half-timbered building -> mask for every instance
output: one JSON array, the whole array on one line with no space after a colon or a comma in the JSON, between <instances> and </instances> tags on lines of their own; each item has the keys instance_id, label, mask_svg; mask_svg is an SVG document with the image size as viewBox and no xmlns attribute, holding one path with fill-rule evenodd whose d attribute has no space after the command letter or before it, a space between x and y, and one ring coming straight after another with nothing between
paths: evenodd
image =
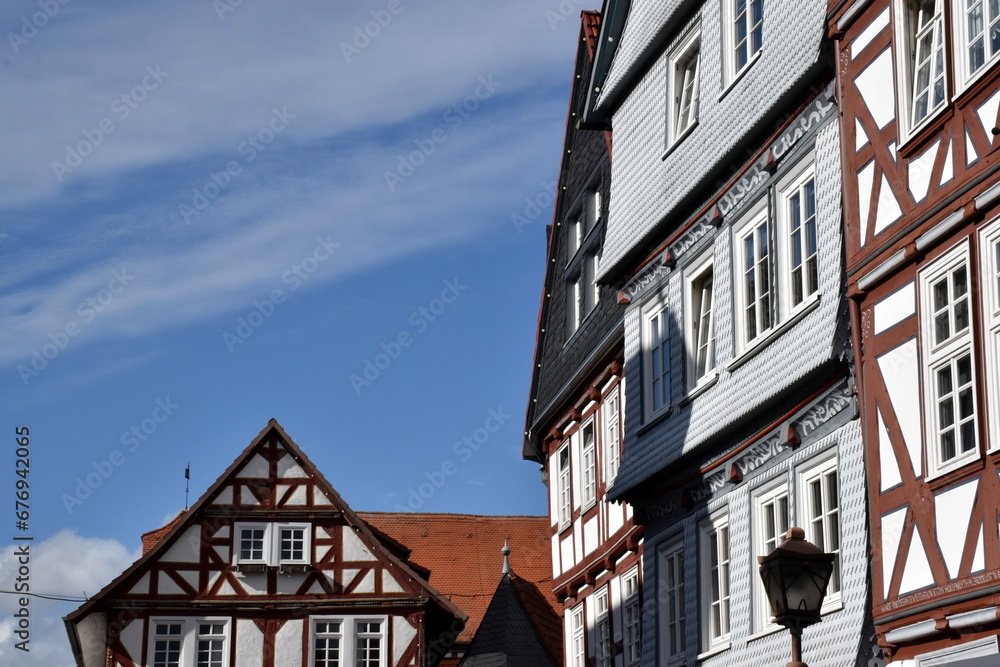
<instances>
[{"instance_id":1,"label":"half-timbered building","mask_svg":"<svg viewBox=\"0 0 1000 667\"><path fill-rule=\"evenodd\" d=\"M879 640L890 662L912 665L950 664L961 659L998 654L1000 567L997 522L1000 499L1000 189L998 62L1000 58L1000 4L978 0L860 0L830 2L829 34L835 41L843 139L846 261L867 455L873 547L873 613Z\"/></svg>"},{"instance_id":2,"label":"half-timbered building","mask_svg":"<svg viewBox=\"0 0 1000 667\"><path fill-rule=\"evenodd\" d=\"M148 536L148 550L136 563L65 620L78 666L85 667L226 667L233 665L328 667L346 665L372 667L418 667L437 664L462 631L467 615L428 583L429 571L409 560L406 548L376 531L355 514L274 419L191 508L157 534Z\"/></svg>"},{"instance_id":3,"label":"half-timbered building","mask_svg":"<svg viewBox=\"0 0 1000 667\"><path fill-rule=\"evenodd\" d=\"M811 665L853 665L873 656L868 617L868 547L861 431L855 403L843 265L840 134L835 95L835 71L826 32L827 0L607 1L584 110L584 127L614 130L610 204L597 275L598 284L617 287L624 310L623 457L608 497L630 502L644 531L642 664L647 666L784 664L790 658L788 633L772 622L755 559L772 551L792 525L804 527L807 539L836 557L820 624L804 630L804 660Z\"/></svg>"},{"instance_id":4,"label":"half-timbered building","mask_svg":"<svg viewBox=\"0 0 1000 667\"><path fill-rule=\"evenodd\" d=\"M598 285L595 278L606 230L610 184L611 132L579 127L600 25L598 12L583 12L552 226L548 228L546 273L535 353L535 366L526 418L523 457L541 464L543 481L548 485L553 585L562 606L566 664L625 667L640 664L640 599L642 531L634 525L629 505L607 502L606 492L617 474L621 452L623 311L615 291Z\"/></svg>"}]
</instances>

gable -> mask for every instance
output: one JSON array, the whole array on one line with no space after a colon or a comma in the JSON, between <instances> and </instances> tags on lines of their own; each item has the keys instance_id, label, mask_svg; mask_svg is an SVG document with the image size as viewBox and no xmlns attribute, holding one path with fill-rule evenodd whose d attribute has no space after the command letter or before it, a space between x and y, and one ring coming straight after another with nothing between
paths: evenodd
<instances>
[{"instance_id":1,"label":"gable","mask_svg":"<svg viewBox=\"0 0 1000 667\"><path fill-rule=\"evenodd\" d=\"M217 602L274 599L318 599L348 605L376 598L400 601L433 599L441 607L460 618L465 616L388 548L356 515L273 419L229 468L189 510L170 523L167 530L148 533L143 558L67 619L79 618L107 597L131 603Z\"/></svg>"}]
</instances>

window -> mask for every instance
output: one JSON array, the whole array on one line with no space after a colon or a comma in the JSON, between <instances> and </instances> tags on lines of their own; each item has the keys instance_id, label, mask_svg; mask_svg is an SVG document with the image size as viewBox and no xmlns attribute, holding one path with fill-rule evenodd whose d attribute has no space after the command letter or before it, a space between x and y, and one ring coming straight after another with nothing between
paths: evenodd
<instances>
[{"instance_id":1,"label":"window","mask_svg":"<svg viewBox=\"0 0 1000 667\"><path fill-rule=\"evenodd\" d=\"M584 316L590 313L597 304L599 296L599 287L596 282L596 276L598 260L596 249L593 249L585 254L583 261L583 268L582 272L583 280L582 290L583 296L583 311Z\"/></svg>"},{"instance_id":2,"label":"window","mask_svg":"<svg viewBox=\"0 0 1000 667\"><path fill-rule=\"evenodd\" d=\"M969 83L972 77L986 69L986 65L993 62L1000 53L1000 3L995 0L966 0L954 3L955 17L955 25L960 26L959 31L962 43L957 47L961 50L957 59L963 75L963 83Z\"/></svg>"},{"instance_id":3,"label":"window","mask_svg":"<svg viewBox=\"0 0 1000 667\"><path fill-rule=\"evenodd\" d=\"M839 605L840 601L841 581L839 499L837 458L833 456L799 473L798 495L800 499L801 517L800 523L804 525L807 540L819 547L821 551L835 554L834 568L827 589L827 596L824 602L824 609Z\"/></svg>"},{"instance_id":4,"label":"window","mask_svg":"<svg viewBox=\"0 0 1000 667\"><path fill-rule=\"evenodd\" d=\"M622 579L622 593L624 612L624 654L626 667L632 667L640 664L641 656L641 621L639 575L638 566L625 574Z\"/></svg>"},{"instance_id":5,"label":"window","mask_svg":"<svg viewBox=\"0 0 1000 667\"><path fill-rule=\"evenodd\" d=\"M816 191L813 165L809 164L803 172L781 186L779 196L780 203L779 216L783 237L786 244L785 261L785 274L789 283L786 295L789 310L795 309L818 290L817 230L816 213Z\"/></svg>"},{"instance_id":6,"label":"window","mask_svg":"<svg viewBox=\"0 0 1000 667\"><path fill-rule=\"evenodd\" d=\"M671 323L667 306L661 302L654 302L643 311L643 329L642 334L644 357L644 387L646 414L647 419L654 417L670 406L670 331Z\"/></svg>"},{"instance_id":7,"label":"window","mask_svg":"<svg viewBox=\"0 0 1000 667\"><path fill-rule=\"evenodd\" d=\"M582 603L571 610L570 614L571 632L571 663L572 667L587 667L585 644L584 607Z\"/></svg>"},{"instance_id":8,"label":"window","mask_svg":"<svg viewBox=\"0 0 1000 667\"><path fill-rule=\"evenodd\" d=\"M558 516L560 529L567 527L570 523L571 519L572 498L571 493L570 462L570 454L568 442L558 451L556 457L557 461L558 499L559 503Z\"/></svg>"},{"instance_id":9,"label":"window","mask_svg":"<svg viewBox=\"0 0 1000 667\"><path fill-rule=\"evenodd\" d=\"M596 620L596 640L597 658L596 663L597 667L613 667L613 656L610 618L608 600L608 590L605 586L595 594Z\"/></svg>"},{"instance_id":10,"label":"window","mask_svg":"<svg viewBox=\"0 0 1000 667\"><path fill-rule=\"evenodd\" d=\"M330 621L315 621L313 627L313 649L314 667L339 667L341 663L341 655L343 635L341 621L337 620Z\"/></svg>"},{"instance_id":11,"label":"window","mask_svg":"<svg viewBox=\"0 0 1000 667\"><path fill-rule=\"evenodd\" d=\"M782 324L817 305L820 296L819 215L818 187L813 157L809 155L785 171L776 182L733 226L732 239L733 244L734 304L737 328L737 351L745 350L764 340Z\"/></svg>"},{"instance_id":12,"label":"window","mask_svg":"<svg viewBox=\"0 0 1000 667\"><path fill-rule=\"evenodd\" d=\"M154 667L179 667L181 658L181 651L183 642L182 623L178 622L171 622L167 623L155 622L154 627L153 662Z\"/></svg>"},{"instance_id":13,"label":"window","mask_svg":"<svg viewBox=\"0 0 1000 667\"><path fill-rule=\"evenodd\" d=\"M225 623L219 622L199 622L198 626L197 645L197 667L223 667L226 638Z\"/></svg>"},{"instance_id":14,"label":"window","mask_svg":"<svg viewBox=\"0 0 1000 667\"><path fill-rule=\"evenodd\" d=\"M988 444L991 450L1000 447L1000 222L995 221L983 230L980 241L983 295L982 297L986 362L988 373L986 384L990 406L998 406L990 411L992 427L988 429L992 441Z\"/></svg>"},{"instance_id":15,"label":"window","mask_svg":"<svg viewBox=\"0 0 1000 667\"><path fill-rule=\"evenodd\" d=\"M782 543L790 525L788 490L787 484L781 483L753 495L753 520L754 550L756 556L765 556L773 551L775 547ZM771 620L770 605L759 577L755 577L755 629L759 631L773 627Z\"/></svg>"},{"instance_id":16,"label":"window","mask_svg":"<svg viewBox=\"0 0 1000 667\"><path fill-rule=\"evenodd\" d=\"M382 664L382 623L378 621L365 620L356 622L356 640L355 663L358 667L377 667Z\"/></svg>"},{"instance_id":17,"label":"window","mask_svg":"<svg viewBox=\"0 0 1000 667\"><path fill-rule=\"evenodd\" d=\"M228 666L229 644L229 621L225 619L195 619L185 618L157 619L150 620L150 651L152 667L224 667Z\"/></svg>"},{"instance_id":18,"label":"window","mask_svg":"<svg viewBox=\"0 0 1000 667\"><path fill-rule=\"evenodd\" d=\"M589 313L596 307L599 297L600 289L596 282L596 275L598 259L596 248L591 248L583 253L567 286L567 327L570 334L575 332Z\"/></svg>"},{"instance_id":19,"label":"window","mask_svg":"<svg viewBox=\"0 0 1000 667\"><path fill-rule=\"evenodd\" d=\"M595 504L596 500L596 450L594 421L592 420L583 426L581 431L582 439L582 479L583 483L582 490L582 504L585 509Z\"/></svg>"},{"instance_id":20,"label":"window","mask_svg":"<svg viewBox=\"0 0 1000 667\"><path fill-rule=\"evenodd\" d=\"M600 183L596 182L584 192L580 208L572 215L568 233L567 272L567 309L566 316L568 335L572 335L579 327L583 320L597 305L600 294L600 289L596 282L596 277L600 247L600 234L590 234L598 224L601 217L601 206Z\"/></svg>"},{"instance_id":21,"label":"window","mask_svg":"<svg viewBox=\"0 0 1000 667\"><path fill-rule=\"evenodd\" d=\"M707 260L700 263L691 272L687 279L688 309L686 319L689 328L687 345L688 355L688 384L691 389L705 379L714 375L715 361L714 289L712 258L710 255Z\"/></svg>"},{"instance_id":22,"label":"window","mask_svg":"<svg viewBox=\"0 0 1000 667\"><path fill-rule=\"evenodd\" d=\"M620 430L621 426L620 417L620 390L617 384L605 398L603 406L604 441L604 448L605 454L603 470L605 483L610 485L616 477L620 462Z\"/></svg>"},{"instance_id":23,"label":"window","mask_svg":"<svg viewBox=\"0 0 1000 667\"><path fill-rule=\"evenodd\" d=\"M354 618L350 617L336 618L321 617L313 619L311 625L312 667L387 667L386 654L386 633L387 621L385 617Z\"/></svg>"},{"instance_id":24,"label":"window","mask_svg":"<svg viewBox=\"0 0 1000 667\"><path fill-rule=\"evenodd\" d=\"M660 634L660 664L664 665L683 660L685 653L685 632L684 561L682 542L678 540L665 546L659 554L658 590L657 599L659 604Z\"/></svg>"},{"instance_id":25,"label":"window","mask_svg":"<svg viewBox=\"0 0 1000 667\"><path fill-rule=\"evenodd\" d=\"M896 54L899 70L898 79L906 83L900 89L900 114L905 120L910 134L936 111L943 107L946 97L946 68L944 43L943 0L897 0L897 30L895 42L904 52Z\"/></svg>"},{"instance_id":26,"label":"window","mask_svg":"<svg viewBox=\"0 0 1000 667\"><path fill-rule=\"evenodd\" d=\"M581 313L580 306L582 291L582 283L581 276L578 274L569 281L566 286L566 299L567 336L572 335L579 327L581 320Z\"/></svg>"},{"instance_id":27,"label":"window","mask_svg":"<svg viewBox=\"0 0 1000 667\"><path fill-rule=\"evenodd\" d=\"M968 245L964 242L920 273L921 307L921 332L924 352L925 414L930 452L928 457L932 473L944 472L978 457L976 405L969 282Z\"/></svg>"},{"instance_id":28,"label":"window","mask_svg":"<svg viewBox=\"0 0 1000 667\"><path fill-rule=\"evenodd\" d=\"M732 83L743 71L760 51L763 43L763 0L726 0L727 13L726 43L729 54L726 60L726 83Z\"/></svg>"},{"instance_id":29,"label":"window","mask_svg":"<svg viewBox=\"0 0 1000 667\"><path fill-rule=\"evenodd\" d=\"M704 650L711 650L728 646L730 629L729 624L729 559L728 516L724 513L713 516L702 528L700 555L701 559L702 605L704 636Z\"/></svg>"},{"instance_id":30,"label":"window","mask_svg":"<svg viewBox=\"0 0 1000 667\"><path fill-rule=\"evenodd\" d=\"M259 526L247 526L239 528L239 548L238 563L266 563L265 548L267 528L264 524Z\"/></svg>"},{"instance_id":31,"label":"window","mask_svg":"<svg viewBox=\"0 0 1000 667\"><path fill-rule=\"evenodd\" d=\"M241 566L275 566L308 565L311 561L311 528L309 524L261 523L237 523L234 527L235 540L234 563Z\"/></svg>"},{"instance_id":32,"label":"window","mask_svg":"<svg viewBox=\"0 0 1000 667\"><path fill-rule=\"evenodd\" d=\"M773 322L771 291L770 227L766 207L755 215L737 232L738 282L739 301L742 309L740 317L743 344L749 344L771 329Z\"/></svg>"},{"instance_id":33,"label":"window","mask_svg":"<svg viewBox=\"0 0 1000 667\"><path fill-rule=\"evenodd\" d=\"M667 144L670 146L684 136L694 125L698 118L699 90L700 37L699 29L695 29L688 37L683 40L669 57L668 112Z\"/></svg>"}]
</instances>

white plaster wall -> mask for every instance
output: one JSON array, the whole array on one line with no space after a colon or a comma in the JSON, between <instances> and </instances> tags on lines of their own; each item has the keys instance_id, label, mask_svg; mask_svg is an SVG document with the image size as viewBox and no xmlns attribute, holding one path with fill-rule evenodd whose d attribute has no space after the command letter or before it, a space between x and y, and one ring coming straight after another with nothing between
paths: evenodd
<instances>
[{"instance_id":1,"label":"white plaster wall","mask_svg":"<svg viewBox=\"0 0 1000 667\"><path fill-rule=\"evenodd\" d=\"M291 667L301 664L304 621L299 619L294 619L287 622L280 628L275 637L275 665Z\"/></svg>"},{"instance_id":2,"label":"white plaster wall","mask_svg":"<svg viewBox=\"0 0 1000 667\"><path fill-rule=\"evenodd\" d=\"M237 643L236 658L236 667L262 667L263 661L263 634L251 620L237 619L236 624L236 639Z\"/></svg>"}]
</instances>

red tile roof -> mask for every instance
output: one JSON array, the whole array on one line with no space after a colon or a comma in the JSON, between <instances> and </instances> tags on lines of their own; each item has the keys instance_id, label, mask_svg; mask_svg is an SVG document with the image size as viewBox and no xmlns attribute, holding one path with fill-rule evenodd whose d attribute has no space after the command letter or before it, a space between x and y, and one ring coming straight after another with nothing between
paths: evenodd
<instances>
[{"instance_id":1,"label":"red tile roof","mask_svg":"<svg viewBox=\"0 0 1000 667\"><path fill-rule=\"evenodd\" d=\"M357 516L377 530L389 536L410 550L408 560L430 570L429 583L470 617L457 641L470 642L478 628L501 579L503 558L500 551L506 539L512 551L510 555L511 569L515 577L534 584L557 615L561 609L552 592L551 571L551 533L548 518L531 516L485 516L450 514L392 513L357 512ZM551 641L551 628L538 628L547 642Z\"/></svg>"},{"instance_id":2,"label":"red tile roof","mask_svg":"<svg viewBox=\"0 0 1000 667\"><path fill-rule=\"evenodd\" d=\"M175 518L165 525L157 529L152 530L141 535L142 545L142 555L144 555L152 549L170 530L180 520L184 513L180 512Z\"/></svg>"},{"instance_id":3,"label":"red tile roof","mask_svg":"<svg viewBox=\"0 0 1000 667\"><path fill-rule=\"evenodd\" d=\"M420 574L430 570L428 582L470 617L457 641L469 643L477 630L500 580L503 560L500 550L506 540L512 551L510 556L511 568L515 578L534 584L558 617L561 608L552 591L550 529L547 516L489 516L449 514L358 512L357 516L373 528L380 539L387 537L392 541L385 545L402 558L416 565ZM143 554L154 547L183 515L179 516L163 527L142 534ZM561 642L554 634L561 628L548 628L541 613L529 606L529 611L547 644Z\"/></svg>"}]
</instances>

